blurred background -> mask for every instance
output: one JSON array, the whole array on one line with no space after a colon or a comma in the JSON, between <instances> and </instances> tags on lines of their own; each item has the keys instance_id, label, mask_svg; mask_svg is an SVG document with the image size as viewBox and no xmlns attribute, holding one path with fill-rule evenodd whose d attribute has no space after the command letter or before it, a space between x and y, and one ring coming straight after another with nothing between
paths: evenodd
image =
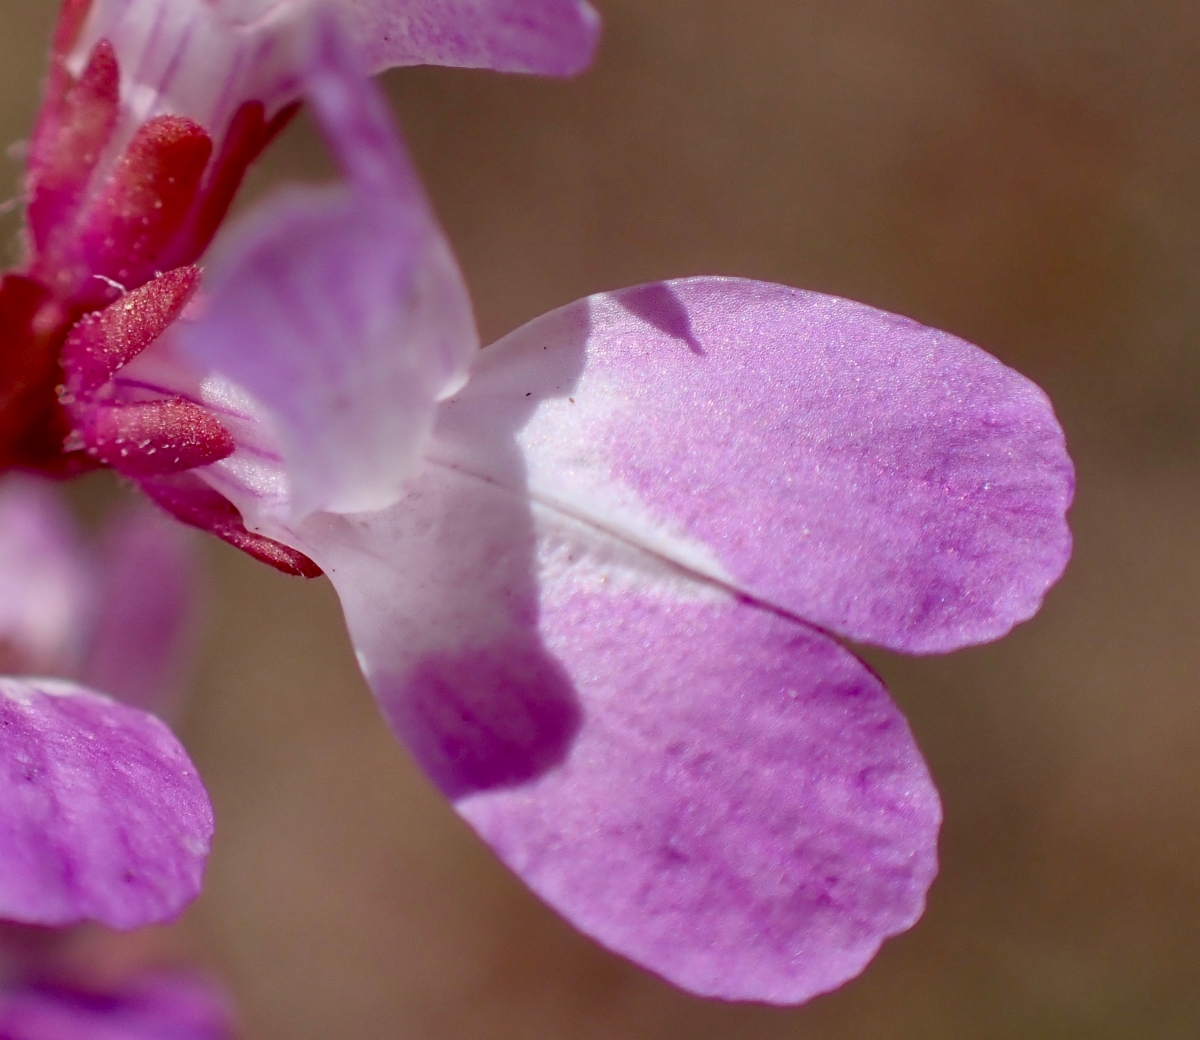
<instances>
[{"instance_id":1,"label":"blurred background","mask_svg":"<svg viewBox=\"0 0 1200 1040\"><path fill-rule=\"evenodd\" d=\"M211 610L195 697L183 731L216 803L219 830L205 896L170 937L228 977L242 1004L249 1040L966 1040L1183 1040L1200 1036L1200 169L1200 7L1171 0L602 0L607 33L595 70L569 84L433 68L392 72L384 80L471 285L485 342L546 310L591 292L666 277L714 272L768 279L859 299L968 337L1043 384L1055 401L1079 469L1075 561L1039 616L998 645L922 660L868 653L908 716L946 801L942 873L921 924L890 943L859 980L793 1011L691 999L591 944L553 916L495 863L392 742L357 671L330 586L287 579L211 541ZM35 109L53 0L5 0L0 6L0 143L22 139ZM310 124L300 119L254 174L246 200L285 176L325 177L330 169ZM15 193L19 164L9 163L2 198ZM94 482L76 492L81 502L111 493ZM15 212L0 225L7 246L19 225Z\"/></svg>"}]
</instances>

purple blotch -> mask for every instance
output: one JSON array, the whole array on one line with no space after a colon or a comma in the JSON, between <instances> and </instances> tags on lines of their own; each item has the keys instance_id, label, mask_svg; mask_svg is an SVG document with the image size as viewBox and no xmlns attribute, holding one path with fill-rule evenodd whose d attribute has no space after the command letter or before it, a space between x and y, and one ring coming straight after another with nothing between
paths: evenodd
<instances>
[{"instance_id":1,"label":"purple blotch","mask_svg":"<svg viewBox=\"0 0 1200 1040\"><path fill-rule=\"evenodd\" d=\"M486 790L514 786L536 778L563 761L581 725L581 713L574 687L563 668L531 633L481 647L431 655L417 664L408 680L402 707L393 720L405 733L410 751L440 790L453 800Z\"/></svg>"}]
</instances>

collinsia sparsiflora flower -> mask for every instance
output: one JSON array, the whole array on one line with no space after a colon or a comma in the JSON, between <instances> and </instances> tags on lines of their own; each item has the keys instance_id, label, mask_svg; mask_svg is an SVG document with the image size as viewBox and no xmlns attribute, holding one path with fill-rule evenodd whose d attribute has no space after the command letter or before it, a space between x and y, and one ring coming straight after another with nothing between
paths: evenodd
<instances>
[{"instance_id":1,"label":"collinsia sparsiflora flower","mask_svg":"<svg viewBox=\"0 0 1200 1040\"><path fill-rule=\"evenodd\" d=\"M1034 612L1070 554L1065 515L1074 480L1061 433L1042 391L980 350L950 336L848 301L737 279L694 278L592 297L540 318L479 352L466 292L384 109L329 24L322 23L306 93L346 177L341 190L295 190L257 213L216 250L204 304L113 377L111 394L127 400L188 398L219 414L235 446L227 456L188 475L235 504L248 527L315 560L337 588L363 669L396 733L481 837L547 902L610 947L699 994L799 1002L858 973L884 939L915 921L934 873L939 800L907 727L878 680L827 633L919 654L995 639Z\"/></svg>"},{"instance_id":2,"label":"collinsia sparsiflora flower","mask_svg":"<svg viewBox=\"0 0 1200 1040\"><path fill-rule=\"evenodd\" d=\"M62 352L71 429L93 458L130 474L161 504L191 523L225 515L247 549L302 574L325 570L337 590L364 670L394 731L485 842L548 903L605 944L698 994L796 1003L857 974L885 938L913 924L935 871L939 800L907 727L877 678L830 634L910 653L941 652L995 638L1034 613L1068 558L1072 469L1048 401L1032 384L964 341L859 304L763 283L704 277L603 294L548 314L479 352L466 289L381 104L331 20L316 16L302 84L346 177L340 189L296 190L264 207L218 246L203 294L184 312L197 275L176 270L75 328ZM201 447L170 443L177 471L123 461L95 403L135 416L186 406ZM132 333L120 308L151 314Z\"/></svg>"},{"instance_id":3,"label":"collinsia sparsiflora flower","mask_svg":"<svg viewBox=\"0 0 1200 1040\"><path fill-rule=\"evenodd\" d=\"M5 676L0 677L0 920L59 927L91 919L122 929L175 918L199 891L213 826L211 807L194 767L165 724L149 711L166 707L185 634L189 598L185 549L177 533L146 509L122 516L111 530L102 562L89 558L51 488L24 478L7 481L0 492L0 635Z\"/></svg>"}]
</instances>

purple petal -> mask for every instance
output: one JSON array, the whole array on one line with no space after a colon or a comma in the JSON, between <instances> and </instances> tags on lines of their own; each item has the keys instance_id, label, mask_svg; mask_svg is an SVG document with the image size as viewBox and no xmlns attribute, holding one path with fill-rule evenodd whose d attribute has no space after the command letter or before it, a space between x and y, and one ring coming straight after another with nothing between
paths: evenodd
<instances>
[{"instance_id":1,"label":"purple petal","mask_svg":"<svg viewBox=\"0 0 1200 1040\"><path fill-rule=\"evenodd\" d=\"M278 441L288 482L287 512L297 518L317 509L352 511L379 508L396 500L431 428L438 400L460 388L478 344L466 290L448 247L393 131L382 98L362 76L330 24L323 22L307 96L349 180L337 190L294 190L266 205L233 232L214 261L208 302L196 322L179 326L179 339L191 360L240 386L261 408Z\"/></svg>"},{"instance_id":2,"label":"purple petal","mask_svg":"<svg viewBox=\"0 0 1200 1040\"><path fill-rule=\"evenodd\" d=\"M544 611L540 625L548 649L575 679L585 721L562 767L524 788L490 790L460 804L462 813L499 855L530 887L584 931L693 992L715 997L797 1003L840 985L863 970L884 939L915 924L936 871L937 796L907 726L881 684L861 663L826 636L760 608L733 600L721 604L665 602L655 596L578 593Z\"/></svg>"},{"instance_id":3,"label":"purple petal","mask_svg":"<svg viewBox=\"0 0 1200 1040\"><path fill-rule=\"evenodd\" d=\"M909 652L940 652L998 637L1034 613L1069 559L1071 537L1064 518L1073 492L1073 470L1050 405L1038 387L963 340L857 303L779 286L731 279L703 278L646 286L584 300L536 320L485 351L466 389L446 412L436 441L443 460L523 492L527 468L529 493L715 580L850 638ZM508 455L487 456L487 446L517 430L525 458L516 471Z\"/></svg>"},{"instance_id":4,"label":"purple petal","mask_svg":"<svg viewBox=\"0 0 1200 1040\"><path fill-rule=\"evenodd\" d=\"M213 828L212 808L194 767L166 726L156 718L64 681L0 679L0 906L0 917L25 923L60 926L91 919L121 929L174 919L198 893Z\"/></svg>"},{"instance_id":5,"label":"purple petal","mask_svg":"<svg viewBox=\"0 0 1200 1040\"><path fill-rule=\"evenodd\" d=\"M55 988L28 986L0 991L0 1034L8 1040L223 1040L236 1036L236 1023L229 998L220 986L204 977L181 973L149 975L116 992L94 993Z\"/></svg>"},{"instance_id":6,"label":"purple petal","mask_svg":"<svg viewBox=\"0 0 1200 1040\"><path fill-rule=\"evenodd\" d=\"M94 576L73 521L54 486L31 477L9 476L0 487L0 672L69 674L75 666L81 649L80 642L90 613Z\"/></svg>"},{"instance_id":7,"label":"purple petal","mask_svg":"<svg viewBox=\"0 0 1200 1040\"><path fill-rule=\"evenodd\" d=\"M360 660L393 729L481 836L532 889L573 923L611 948L695 993L793 1004L836 986L860 972L883 940L915 922L935 872L939 801L907 727L880 683L859 661L811 627L736 597L647 551L467 474L433 464L398 505L380 514L311 517L296 543L326 570L338 591Z\"/></svg>"},{"instance_id":8,"label":"purple petal","mask_svg":"<svg viewBox=\"0 0 1200 1040\"><path fill-rule=\"evenodd\" d=\"M197 578L191 533L142 502L126 507L108 521L99 612L81 675L83 683L134 706L168 719L174 717L183 672L192 646L192 626L195 612L194 589Z\"/></svg>"},{"instance_id":9,"label":"purple petal","mask_svg":"<svg viewBox=\"0 0 1200 1040\"><path fill-rule=\"evenodd\" d=\"M112 44L121 70L123 113L117 136L125 139L138 123L161 113L185 116L205 127L217 140L224 135L241 103L259 100L270 116L300 95L307 57L305 46L308 23L320 16L321 0L92 0L88 19L66 61L71 72L79 77L96 43L103 38ZM400 65L433 64L560 76L576 74L591 64L599 37L600 18L584 0L340 0L333 4L369 73Z\"/></svg>"},{"instance_id":10,"label":"purple petal","mask_svg":"<svg viewBox=\"0 0 1200 1040\"><path fill-rule=\"evenodd\" d=\"M341 7L348 12L348 24L364 52L371 72L398 65L424 64L485 68L497 71L569 76L582 71L591 63L599 38L600 18L584 0L368 0L343 0Z\"/></svg>"}]
</instances>

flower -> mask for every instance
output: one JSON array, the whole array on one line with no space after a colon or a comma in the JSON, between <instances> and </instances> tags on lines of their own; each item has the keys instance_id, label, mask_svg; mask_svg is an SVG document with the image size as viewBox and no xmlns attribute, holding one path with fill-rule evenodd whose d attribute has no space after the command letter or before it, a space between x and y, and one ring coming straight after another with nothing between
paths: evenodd
<instances>
[{"instance_id":1,"label":"flower","mask_svg":"<svg viewBox=\"0 0 1200 1040\"><path fill-rule=\"evenodd\" d=\"M232 447L223 458L180 475L140 478L152 495L181 516L211 500L233 503L247 528L310 558L336 586L361 666L394 732L494 852L551 906L599 941L692 992L731 999L797 1003L857 975L885 939L915 922L936 869L939 798L907 726L878 679L834 635L907 653L937 653L997 638L1034 613L1069 558L1073 471L1048 399L1035 385L962 340L854 302L727 277L685 279L597 295L543 316L479 352L465 287L382 106L331 23L321 23L305 92L346 178L340 189L293 189L218 242L201 303L113 376L105 393L130 404L184 398L220 417Z\"/></svg>"},{"instance_id":2,"label":"flower","mask_svg":"<svg viewBox=\"0 0 1200 1040\"><path fill-rule=\"evenodd\" d=\"M167 709L188 626L187 556L179 534L144 508L117 518L103 560L93 560L82 549L68 517L48 486L28 478L9 478L0 490L0 637L5 675L0 677L0 920L59 927L90 919L123 929L174 918L198 892L213 828L212 809L192 763L165 724L145 709ZM79 683L130 699L122 704Z\"/></svg>"},{"instance_id":3,"label":"flower","mask_svg":"<svg viewBox=\"0 0 1200 1040\"><path fill-rule=\"evenodd\" d=\"M261 208L218 243L199 295L193 270L168 271L75 327L64 344L65 408L83 451L131 477L171 513L295 573L327 573L337 589L362 668L394 732L495 853L552 907L607 946L697 994L783 1003L801 1002L858 974L884 940L915 922L936 869L939 799L907 725L877 678L833 636L911 653L941 652L996 638L1035 612L1069 557L1072 468L1049 402L1036 386L963 340L849 301L741 279L689 278L594 296L541 317L480 352L467 295L451 254L354 47L320 14L302 42L304 90L346 178L336 189L296 189ZM170 412L187 412L187 439Z\"/></svg>"}]
</instances>

